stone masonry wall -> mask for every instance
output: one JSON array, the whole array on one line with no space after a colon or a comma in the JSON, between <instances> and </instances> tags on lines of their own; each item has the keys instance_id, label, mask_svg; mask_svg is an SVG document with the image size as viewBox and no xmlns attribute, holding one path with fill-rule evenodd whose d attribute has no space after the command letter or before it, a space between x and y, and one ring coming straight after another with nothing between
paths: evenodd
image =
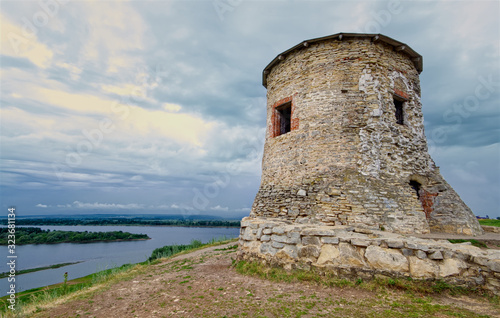
<instances>
[{"instance_id":1,"label":"stone masonry wall","mask_svg":"<svg viewBox=\"0 0 500 318\"><path fill-rule=\"evenodd\" d=\"M470 245L470 243L452 244L445 240L436 241L416 238L383 231L373 231L361 228L344 226L319 226L315 224L301 224L274 218L244 218L241 223L238 258L242 260L260 261L270 265L275 265L290 269L296 268L308 270L313 268L320 271L330 272L341 278L361 279L370 279L378 277L409 277L428 280L440 279L453 284L467 286L480 286L500 295L500 250L484 250Z\"/></svg>"},{"instance_id":2,"label":"stone masonry wall","mask_svg":"<svg viewBox=\"0 0 500 318\"><path fill-rule=\"evenodd\" d=\"M318 221L328 225L343 225L356 224L372 229L382 229L402 233L427 233L431 230L472 235L481 234L482 230L471 211L442 177L427 151L420 100L419 74L413 63L404 52L396 52L392 46L379 41L375 42L368 37L317 42L306 48L290 52L267 74L268 102L267 132L263 161L262 180L250 216L276 217L299 222ZM292 131L281 135L276 133L276 109L283 100L292 104ZM404 100L404 125L396 124L394 97ZM410 181L417 181L427 195L423 205L416 192L410 185Z\"/></svg>"}]
</instances>

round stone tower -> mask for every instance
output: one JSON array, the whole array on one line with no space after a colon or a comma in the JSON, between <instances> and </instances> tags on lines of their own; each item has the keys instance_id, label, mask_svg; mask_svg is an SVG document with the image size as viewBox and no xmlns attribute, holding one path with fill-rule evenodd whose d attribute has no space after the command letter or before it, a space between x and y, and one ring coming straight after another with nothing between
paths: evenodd
<instances>
[{"instance_id":1,"label":"round stone tower","mask_svg":"<svg viewBox=\"0 0 500 318\"><path fill-rule=\"evenodd\" d=\"M326 225L347 225L405 233L445 232L472 235L481 234L482 230L475 217L453 189L443 178L428 152L424 131L419 74L422 70L422 57L407 45L380 34L362 34L341 33L305 41L278 55L263 71L263 84L267 89L267 130L263 160L261 185L254 202L249 218L277 218L289 223L316 223Z\"/></svg>"}]
</instances>

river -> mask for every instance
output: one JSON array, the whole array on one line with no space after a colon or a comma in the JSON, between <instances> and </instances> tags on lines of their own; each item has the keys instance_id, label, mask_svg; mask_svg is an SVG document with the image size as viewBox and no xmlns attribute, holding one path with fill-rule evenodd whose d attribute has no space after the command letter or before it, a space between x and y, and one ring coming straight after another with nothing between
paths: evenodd
<instances>
[{"instance_id":1,"label":"river","mask_svg":"<svg viewBox=\"0 0 500 318\"><path fill-rule=\"evenodd\" d=\"M73 279L85 276L102 270L119 266L130 263L138 263L148 259L154 249L167 245L180 244L188 244L193 240L199 240L205 243L212 239L221 237L234 238L239 235L239 228L176 227L116 226L35 226L44 229L70 231L84 231L95 232L120 231L141 234L147 234L152 240L90 243L81 244L77 243L70 243L27 245L16 246L16 270L35 268L61 263L76 262L80 263L54 269L50 269L16 276L16 292L58 283L64 281L64 273L68 271L68 279ZM7 258L8 253L7 246L0 246L0 254L5 259L0 264L0 272L5 272L9 270L7 262L11 260ZM7 295L9 283L6 278L0 280L1 291L2 295Z\"/></svg>"}]
</instances>

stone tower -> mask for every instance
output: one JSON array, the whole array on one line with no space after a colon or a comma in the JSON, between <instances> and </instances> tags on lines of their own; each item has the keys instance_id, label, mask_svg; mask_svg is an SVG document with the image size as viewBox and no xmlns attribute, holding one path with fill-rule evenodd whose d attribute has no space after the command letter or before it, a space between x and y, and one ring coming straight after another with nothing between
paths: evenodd
<instances>
[{"instance_id":1,"label":"stone tower","mask_svg":"<svg viewBox=\"0 0 500 318\"><path fill-rule=\"evenodd\" d=\"M440 232L473 235L481 234L482 230L472 212L443 178L428 152L424 131L419 74L422 70L422 57L407 45L380 34L339 33L334 35L305 41L278 55L263 71L263 84L267 89L267 130L263 160L261 185L254 202L249 218L276 218L288 223L315 223L323 225L353 225L370 229L379 229L400 233L417 233Z\"/></svg>"}]
</instances>

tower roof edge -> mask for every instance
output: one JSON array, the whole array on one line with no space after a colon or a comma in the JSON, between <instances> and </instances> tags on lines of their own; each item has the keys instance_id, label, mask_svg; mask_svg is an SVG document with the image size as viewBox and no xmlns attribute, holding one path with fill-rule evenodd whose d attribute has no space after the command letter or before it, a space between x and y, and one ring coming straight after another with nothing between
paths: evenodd
<instances>
[{"instance_id":1,"label":"tower roof edge","mask_svg":"<svg viewBox=\"0 0 500 318\"><path fill-rule=\"evenodd\" d=\"M391 38L382 34L360 33L337 33L335 34L323 37L306 40L279 54L264 68L263 73L262 82L263 86L267 88L267 76L270 72L272 68L282 60L289 54L295 51L306 47L313 43L331 40L340 40L348 38L370 38L374 41L380 41L390 45L396 49L404 52L409 55L417 70L420 74L423 69L423 57L406 44Z\"/></svg>"}]
</instances>

